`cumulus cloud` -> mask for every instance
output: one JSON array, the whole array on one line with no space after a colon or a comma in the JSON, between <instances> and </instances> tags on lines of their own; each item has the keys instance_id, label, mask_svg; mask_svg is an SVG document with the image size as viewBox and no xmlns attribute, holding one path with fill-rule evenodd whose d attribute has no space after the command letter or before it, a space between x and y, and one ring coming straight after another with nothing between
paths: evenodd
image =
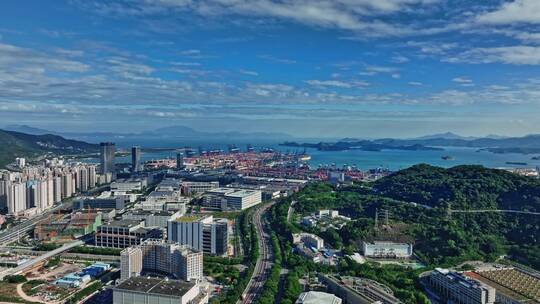
<instances>
[{"instance_id":1,"label":"cumulus cloud","mask_svg":"<svg viewBox=\"0 0 540 304\"><path fill-rule=\"evenodd\" d=\"M508 24L523 23L540 24L540 1L534 0L514 0L510 2L505 2L499 7L496 10L484 13L477 16L476 21L480 23L489 24Z\"/></svg>"},{"instance_id":2,"label":"cumulus cloud","mask_svg":"<svg viewBox=\"0 0 540 304\"><path fill-rule=\"evenodd\" d=\"M369 83L364 81L350 81L348 82L336 80L307 80L306 83L313 86L320 87L330 87L345 88L364 87L369 86Z\"/></svg>"},{"instance_id":3,"label":"cumulus cloud","mask_svg":"<svg viewBox=\"0 0 540 304\"><path fill-rule=\"evenodd\" d=\"M446 61L451 62L484 63L499 63L519 65L540 65L540 47L536 46L531 46L517 45L515 46L489 47L487 48L475 48L471 49L452 57L445 59Z\"/></svg>"},{"instance_id":4,"label":"cumulus cloud","mask_svg":"<svg viewBox=\"0 0 540 304\"><path fill-rule=\"evenodd\" d=\"M254 71L247 70L241 69L240 72L242 74L250 76L258 76L259 74L258 72Z\"/></svg>"}]
</instances>

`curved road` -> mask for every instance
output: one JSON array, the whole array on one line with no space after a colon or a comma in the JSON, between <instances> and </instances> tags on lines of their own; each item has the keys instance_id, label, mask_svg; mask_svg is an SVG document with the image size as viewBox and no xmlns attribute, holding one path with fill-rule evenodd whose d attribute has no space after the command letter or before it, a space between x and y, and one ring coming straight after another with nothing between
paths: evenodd
<instances>
[{"instance_id":1,"label":"curved road","mask_svg":"<svg viewBox=\"0 0 540 304\"><path fill-rule=\"evenodd\" d=\"M253 213L253 221L259 240L259 257L256 263L254 271L242 295L242 298L236 303L243 304L255 303L255 300L259 297L263 290L272 266L271 262L273 258L272 255L270 234L268 232L268 226L263 222L262 218L263 214L274 204L274 202L261 206Z\"/></svg>"},{"instance_id":2,"label":"curved road","mask_svg":"<svg viewBox=\"0 0 540 304\"><path fill-rule=\"evenodd\" d=\"M488 213L492 212L501 213L516 213L521 214L536 215L540 215L540 212L532 212L528 211L512 210L492 209L479 209L473 210L475 209L469 210L455 210L451 209L450 208L449 213Z\"/></svg>"}]
</instances>

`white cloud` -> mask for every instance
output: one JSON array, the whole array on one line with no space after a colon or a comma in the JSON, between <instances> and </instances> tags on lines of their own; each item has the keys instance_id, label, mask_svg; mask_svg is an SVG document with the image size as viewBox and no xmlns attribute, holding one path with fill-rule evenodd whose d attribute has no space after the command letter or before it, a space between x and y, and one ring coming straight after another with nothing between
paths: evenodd
<instances>
[{"instance_id":1,"label":"white cloud","mask_svg":"<svg viewBox=\"0 0 540 304\"><path fill-rule=\"evenodd\" d=\"M460 83L473 83L473 81L468 78L464 76L460 77L457 77L452 79L453 82Z\"/></svg>"},{"instance_id":2,"label":"white cloud","mask_svg":"<svg viewBox=\"0 0 540 304\"><path fill-rule=\"evenodd\" d=\"M259 74L259 73L254 71L246 70L241 69L240 72L242 74L252 76L258 76Z\"/></svg>"},{"instance_id":3,"label":"white cloud","mask_svg":"<svg viewBox=\"0 0 540 304\"><path fill-rule=\"evenodd\" d=\"M452 57L445 59L445 61L452 62L484 63L500 63L518 65L540 65L540 47L518 45L516 46L493 47L489 48L474 48Z\"/></svg>"},{"instance_id":4,"label":"white cloud","mask_svg":"<svg viewBox=\"0 0 540 304\"><path fill-rule=\"evenodd\" d=\"M504 3L496 10L479 15L476 19L479 23L490 24L506 24L525 23L540 24L540 1L536 0L516 0Z\"/></svg>"},{"instance_id":5,"label":"white cloud","mask_svg":"<svg viewBox=\"0 0 540 304\"><path fill-rule=\"evenodd\" d=\"M410 61L410 59L404 56L400 55L397 55L392 57L391 61L395 63L405 63Z\"/></svg>"},{"instance_id":6,"label":"white cloud","mask_svg":"<svg viewBox=\"0 0 540 304\"><path fill-rule=\"evenodd\" d=\"M381 17L403 12L412 13L420 13L433 7L444 1L440 0L304 0L285 0L281 1L265 0L203 0L199 1L179 0L146 0L141 2L113 3L77 2L82 6L103 15L122 15L138 17L150 16L175 12L193 12L200 16L207 17L234 15L272 19L280 19L318 27L338 29L352 31L366 36L397 35L414 35L424 29L413 28L402 25L396 25L389 22L381 21Z\"/></svg>"},{"instance_id":7,"label":"white cloud","mask_svg":"<svg viewBox=\"0 0 540 304\"><path fill-rule=\"evenodd\" d=\"M279 63L286 64L294 64L298 62L295 60L284 58L279 58L271 55L265 54L261 55L258 56L258 57L265 60Z\"/></svg>"},{"instance_id":8,"label":"white cloud","mask_svg":"<svg viewBox=\"0 0 540 304\"><path fill-rule=\"evenodd\" d=\"M410 85L413 86L423 86L423 83L422 82L412 81L407 83Z\"/></svg>"},{"instance_id":9,"label":"white cloud","mask_svg":"<svg viewBox=\"0 0 540 304\"><path fill-rule=\"evenodd\" d=\"M350 81L348 82L336 80L307 80L306 83L313 86L322 87L330 87L345 88L364 87L369 86L369 83L364 81Z\"/></svg>"},{"instance_id":10,"label":"white cloud","mask_svg":"<svg viewBox=\"0 0 540 304\"><path fill-rule=\"evenodd\" d=\"M200 50L194 49L188 49L190 50L185 50L180 52L180 54L186 56L198 55L202 52Z\"/></svg>"}]
</instances>

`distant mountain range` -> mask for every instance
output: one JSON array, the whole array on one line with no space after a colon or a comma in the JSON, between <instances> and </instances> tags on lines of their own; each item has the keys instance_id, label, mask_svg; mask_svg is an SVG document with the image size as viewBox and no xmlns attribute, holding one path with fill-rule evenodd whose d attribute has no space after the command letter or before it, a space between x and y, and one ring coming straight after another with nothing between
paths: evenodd
<instances>
[{"instance_id":1,"label":"distant mountain range","mask_svg":"<svg viewBox=\"0 0 540 304\"><path fill-rule=\"evenodd\" d=\"M296 147L307 147L316 148L320 150L340 150L359 149L369 151L379 151L383 149L412 150L427 150L438 149L438 147L465 147L476 148L496 153L509 153L540 154L540 135L529 135L522 137L504 137L492 135L480 138L472 137L463 137L451 132L447 133L431 135L410 139L399 139L387 138L371 140L362 140L350 138L345 138L336 142L303 143L291 142L286 142L281 145Z\"/></svg>"},{"instance_id":2,"label":"distant mountain range","mask_svg":"<svg viewBox=\"0 0 540 304\"><path fill-rule=\"evenodd\" d=\"M4 167L5 165L14 161L16 157L33 157L47 153L62 154L72 154L91 153L99 151L99 145L95 144L90 144L82 141L66 139L60 136L49 134L37 135L5 130L0 130L0 167Z\"/></svg>"},{"instance_id":3,"label":"distant mountain range","mask_svg":"<svg viewBox=\"0 0 540 304\"><path fill-rule=\"evenodd\" d=\"M185 140L186 139L217 139L232 140L245 139L245 140L262 138L270 140L286 140L292 138L292 136L284 133L264 132L208 132L198 131L186 126L171 126L135 133L96 132L58 132L46 130L25 125L9 125L3 128L8 130L26 133L35 135L54 134L66 137L73 138L90 142L110 141L132 139L132 141L148 138L157 139L161 138Z\"/></svg>"}]
</instances>

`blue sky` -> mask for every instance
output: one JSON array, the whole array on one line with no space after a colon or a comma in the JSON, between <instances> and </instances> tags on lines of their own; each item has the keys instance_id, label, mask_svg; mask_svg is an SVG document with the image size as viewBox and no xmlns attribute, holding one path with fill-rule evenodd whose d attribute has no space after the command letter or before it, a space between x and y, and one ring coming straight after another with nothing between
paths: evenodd
<instances>
[{"instance_id":1,"label":"blue sky","mask_svg":"<svg viewBox=\"0 0 540 304\"><path fill-rule=\"evenodd\" d=\"M23 124L55 130L132 132L172 125L183 125L206 131L276 131L304 137L407 137L447 131L468 135L521 135L540 132L540 0L488 1L452 0L236 0L14 1L7 0L0 3L0 121L0 125Z\"/></svg>"}]
</instances>

